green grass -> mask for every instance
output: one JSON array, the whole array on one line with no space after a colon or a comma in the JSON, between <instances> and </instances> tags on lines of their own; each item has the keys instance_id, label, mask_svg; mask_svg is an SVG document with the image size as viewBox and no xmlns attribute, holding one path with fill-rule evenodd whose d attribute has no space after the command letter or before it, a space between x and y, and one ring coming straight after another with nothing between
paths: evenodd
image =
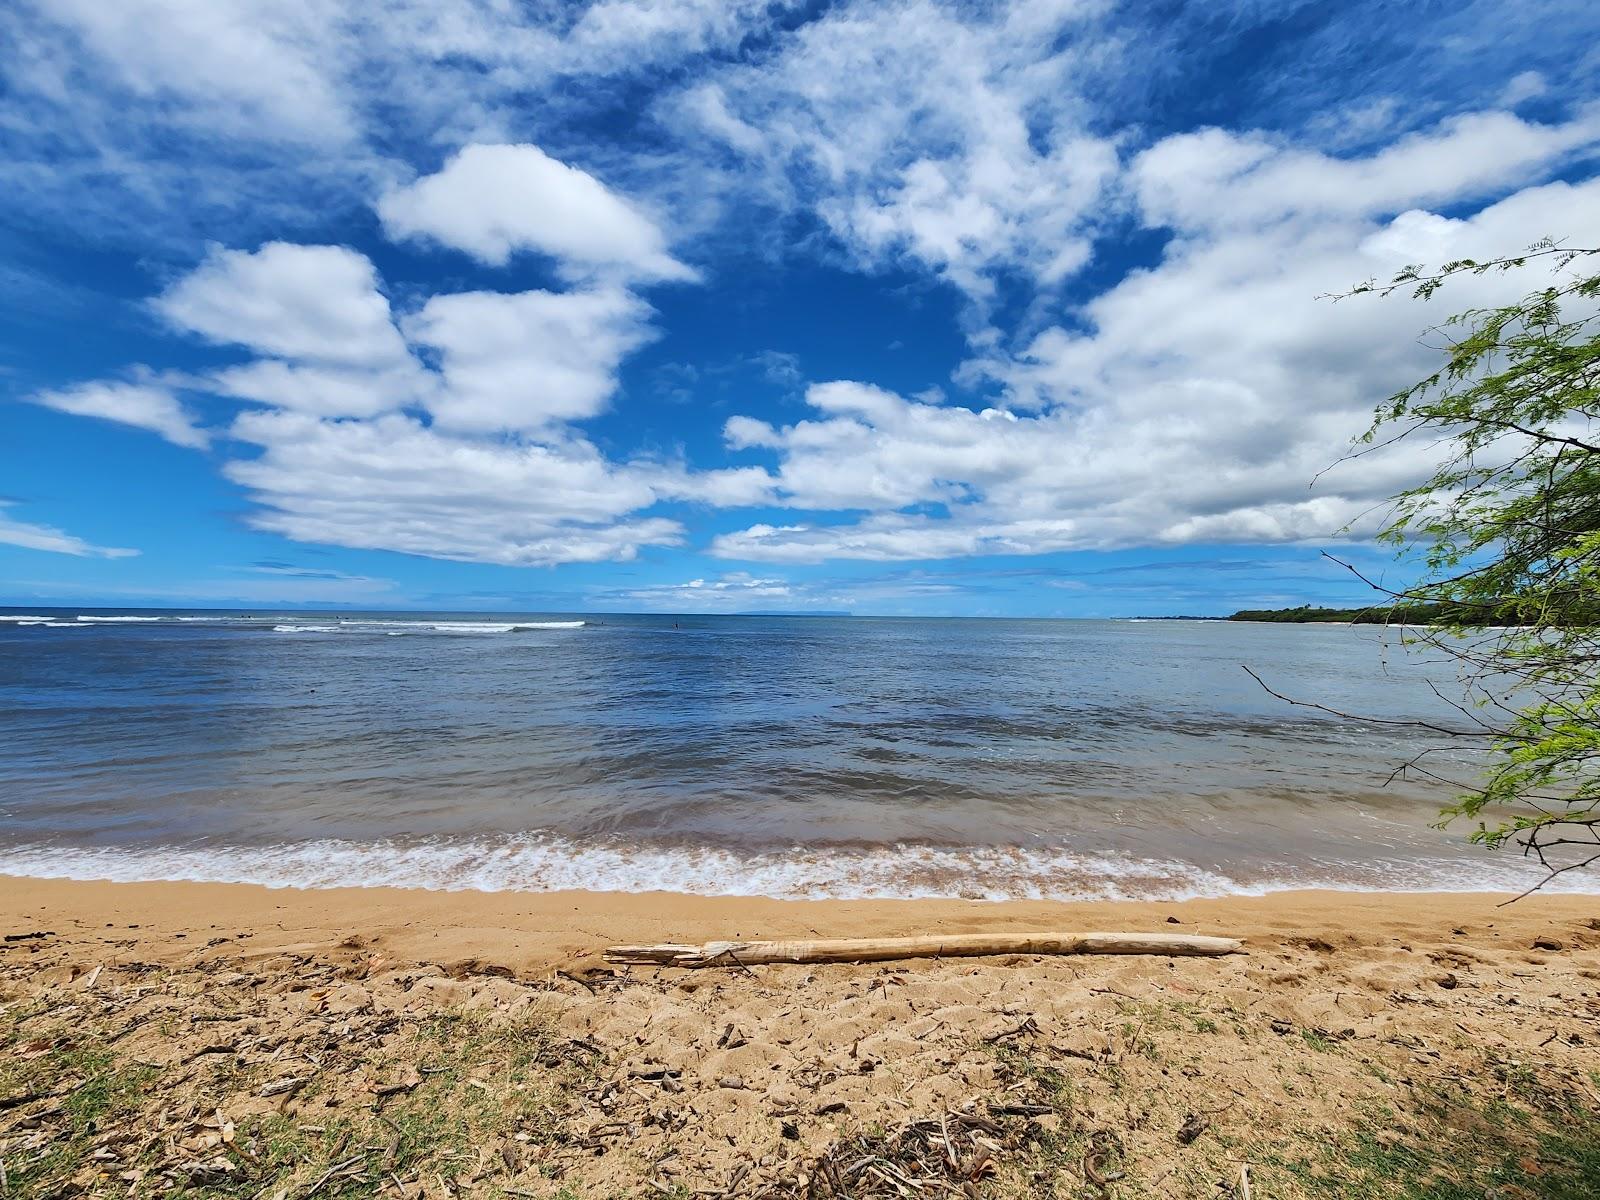
<instances>
[{"instance_id":1,"label":"green grass","mask_svg":"<svg viewBox=\"0 0 1600 1200\"><path fill-rule=\"evenodd\" d=\"M59 1100L65 1116L60 1134L49 1142L42 1156L11 1170L10 1186L14 1195L25 1195L36 1186L56 1179L69 1178L84 1167L96 1136L126 1114L137 1112L142 1087L154 1073L150 1068L134 1065L117 1066L109 1051L94 1045L75 1045L56 1050L21 1064L22 1070L6 1070L0 1088L8 1096L36 1088L54 1093L70 1088ZM81 1079L79 1083L62 1082Z\"/></svg>"},{"instance_id":2,"label":"green grass","mask_svg":"<svg viewBox=\"0 0 1600 1200\"><path fill-rule=\"evenodd\" d=\"M1402 1134L1395 1129L1396 1116L1386 1110L1369 1114L1357 1125L1306 1156L1270 1155L1267 1162L1297 1183L1303 1195L1333 1200L1591 1200L1600 1195L1600 1114L1574 1108L1540 1113L1503 1100L1478 1101L1436 1094L1430 1097L1419 1120L1414 1117Z\"/></svg>"},{"instance_id":3,"label":"green grass","mask_svg":"<svg viewBox=\"0 0 1600 1200\"><path fill-rule=\"evenodd\" d=\"M118 1064L109 1048L89 1040L73 1042L68 1027L17 1029L27 1013L11 1013L0 1034L0 1097L59 1091L61 1112L44 1147L7 1156L9 1197L76 1194L78 1176L91 1194L130 1194L122 1172L143 1168L147 1176L132 1185L131 1194L197 1198L293 1196L317 1184L318 1200L371 1195L386 1180L419 1171L453 1181L478 1172L481 1147L498 1156L502 1142L515 1147L513 1155L559 1140L573 1086L591 1074L582 1058L562 1049L542 1021L495 1021L455 1012L411 1026L392 1050L367 1062L375 1079L394 1079L407 1069L427 1068L416 1087L374 1108L372 1094L339 1094L335 1089L352 1085L334 1062L299 1093L300 1111L293 1115L276 1113L239 1120L231 1145L177 1156L180 1160L210 1162L220 1157L232 1165L230 1172L210 1171L171 1184L161 1172L173 1162L159 1137L133 1160L96 1162L92 1156L98 1137L125 1121L147 1135L153 1118L176 1100L159 1088L161 1070L140 1064ZM194 1095L224 1095L241 1081L253 1087L262 1081L221 1057ZM44 1053L24 1060L15 1050L50 1040L60 1042ZM478 1194L495 1195L492 1179L478 1184ZM532 1172L531 1160L518 1166Z\"/></svg>"}]
</instances>

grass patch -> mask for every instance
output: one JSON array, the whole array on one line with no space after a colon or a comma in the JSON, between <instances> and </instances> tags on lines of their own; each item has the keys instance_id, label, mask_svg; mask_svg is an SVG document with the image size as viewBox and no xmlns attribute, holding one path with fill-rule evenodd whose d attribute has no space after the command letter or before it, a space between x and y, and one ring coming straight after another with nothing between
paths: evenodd
<instances>
[{"instance_id":1,"label":"grass patch","mask_svg":"<svg viewBox=\"0 0 1600 1200\"><path fill-rule=\"evenodd\" d=\"M1323 1200L1591 1200L1600 1194L1600 1114L1575 1108L1540 1112L1510 1102L1436 1093L1426 1098L1422 1112L1402 1124L1391 1111L1369 1113L1355 1126L1301 1157L1279 1154L1268 1157L1268 1163L1305 1196Z\"/></svg>"},{"instance_id":2,"label":"grass patch","mask_svg":"<svg viewBox=\"0 0 1600 1200\"><path fill-rule=\"evenodd\" d=\"M404 1027L381 1051L371 1044L328 1058L296 1097L294 1110L240 1118L236 1128L214 1117L225 1097L257 1094L263 1072L238 1068L231 1056L198 1069L119 1063L110 1048L57 1025L18 1036L19 1014L1 1035L0 1100L28 1099L0 1112L10 1196L109 1195L204 1197L296 1196L314 1188L319 1200L372 1195L381 1186L422 1177L461 1185L474 1179L485 1196L517 1175L540 1180L541 1149L559 1142L575 1089L593 1075L591 1055L573 1049L538 1018L513 1021L450 1011ZM379 1096L392 1083L401 1090Z\"/></svg>"},{"instance_id":3,"label":"grass patch","mask_svg":"<svg viewBox=\"0 0 1600 1200\"><path fill-rule=\"evenodd\" d=\"M118 1064L110 1050L93 1039L76 1040L66 1026L56 1026L26 1040L15 1037L7 1037L5 1061L0 1067L0 1101L20 1108L26 1097L35 1097L28 1106L55 1114L55 1134L32 1159L14 1160L7 1167L12 1195L44 1194L57 1181L69 1180L86 1168L97 1137L137 1111L146 1085L155 1072L139 1064Z\"/></svg>"}]
</instances>

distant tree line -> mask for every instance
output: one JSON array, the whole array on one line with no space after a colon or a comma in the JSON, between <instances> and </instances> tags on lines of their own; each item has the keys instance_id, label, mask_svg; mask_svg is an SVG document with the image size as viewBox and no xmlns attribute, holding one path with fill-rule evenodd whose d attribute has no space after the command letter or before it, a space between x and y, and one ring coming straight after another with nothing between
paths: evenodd
<instances>
[{"instance_id":1,"label":"distant tree line","mask_svg":"<svg viewBox=\"0 0 1600 1200\"><path fill-rule=\"evenodd\" d=\"M1448 623L1453 614L1449 605L1430 603L1398 603L1356 608L1313 607L1308 605L1279 609L1246 609L1231 614L1227 619L1231 621L1281 623L1331 623L1429 625ZM1474 613L1474 624L1483 624L1481 614Z\"/></svg>"},{"instance_id":2,"label":"distant tree line","mask_svg":"<svg viewBox=\"0 0 1600 1200\"><path fill-rule=\"evenodd\" d=\"M1306 605L1281 609L1241 610L1228 616L1226 620L1246 622L1385 624L1440 627L1467 630L1478 628L1503 629L1533 624L1524 601L1508 598L1497 603L1485 602L1477 605L1399 601L1360 608L1317 607ZM1547 620L1544 624L1561 628L1600 626L1600 602L1580 603L1570 603L1554 620Z\"/></svg>"}]
</instances>

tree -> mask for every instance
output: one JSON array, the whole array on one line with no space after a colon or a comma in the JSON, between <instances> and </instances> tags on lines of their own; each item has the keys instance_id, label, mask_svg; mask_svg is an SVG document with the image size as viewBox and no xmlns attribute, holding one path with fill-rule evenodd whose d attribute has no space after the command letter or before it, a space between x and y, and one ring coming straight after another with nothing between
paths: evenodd
<instances>
[{"instance_id":1,"label":"tree","mask_svg":"<svg viewBox=\"0 0 1600 1200\"><path fill-rule=\"evenodd\" d=\"M1346 295L1388 295L1403 288L1427 300L1457 277L1550 267L1550 284L1509 305L1463 311L1433 332L1443 337L1444 363L1436 372L1385 400L1353 455L1408 439L1432 437L1442 446L1443 460L1427 481L1398 495L1380 537L1426 570L1420 583L1399 592L1384 590L1394 605L1439 604L1433 623L1406 634L1442 650L1460 663L1466 699L1454 702L1464 727L1428 726L1483 745L1487 767L1477 780L1449 779L1459 793L1443 818L1476 820L1472 839L1491 847L1517 843L1554 875L1600 863L1600 419L1600 249L1572 249L1545 241L1518 255L1481 262L1462 259L1431 270L1410 266L1387 284L1366 283ZM1426 750L1402 769L1440 779Z\"/></svg>"}]
</instances>

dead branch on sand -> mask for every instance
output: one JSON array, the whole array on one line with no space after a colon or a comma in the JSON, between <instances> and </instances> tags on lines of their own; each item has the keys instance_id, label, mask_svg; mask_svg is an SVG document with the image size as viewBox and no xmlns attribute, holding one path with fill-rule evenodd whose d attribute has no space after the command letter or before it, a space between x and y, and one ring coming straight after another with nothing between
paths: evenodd
<instances>
[{"instance_id":1,"label":"dead branch on sand","mask_svg":"<svg viewBox=\"0 0 1600 1200\"><path fill-rule=\"evenodd\" d=\"M626 965L660 965L690 968L717 966L734 967L774 963L850 963L899 959L1023 955L1121 954L1125 955L1218 956L1244 952L1239 939L1195 935L1093 932L1077 934L974 934L938 936L767 941L711 941L702 945L672 944L616 946L605 951L606 961Z\"/></svg>"}]
</instances>

